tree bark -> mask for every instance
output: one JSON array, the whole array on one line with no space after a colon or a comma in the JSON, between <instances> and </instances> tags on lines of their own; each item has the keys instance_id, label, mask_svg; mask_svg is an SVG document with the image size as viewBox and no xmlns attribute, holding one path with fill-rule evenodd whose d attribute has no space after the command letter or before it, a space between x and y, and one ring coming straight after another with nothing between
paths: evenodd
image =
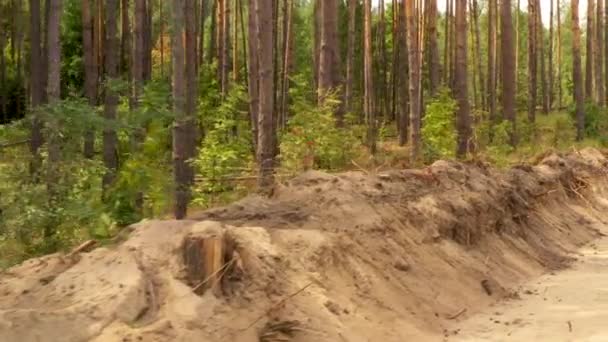
<instances>
[{"instance_id":1,"label":"tree bark","mask_svg":"<svg viewBox=\"0 0 608 342\"><path fill-rule=\"evenodd\" d=\"M249 68L248 79L249 108L254 150L257 151L258 129L259 92L259 63L258 58L257 21L257 15L255 9L255 0L249 0L248 17L248 70Z\"/></svg>"},{"instance_id":2,"label":"tree bark","mask_svg":"<svg viewBox=\"0 0 608 342\"><path fill-rule=\"evenodd\" d=\"M355 47L356 23L356 9L358 1L356 0L348 0L348 26L347 49L346 74L345 95L345 108L347 112L352 112L354 108L353 107L354 81L354 69Z\"/></svg>"},{"instance_id":3,"label":"tree bark","mask_svg":"<svg viewBox=\"0 0 608 342\"><path fill-rule=\"evenodd\" d=\"M537 0L536 3L537 24L536 25L538 37L537 40L538 55L540 62L540 72L542 92L542 104L543 114L547 115L549 111L549 107L548 100L549 99L547 83L547 74L545 52L544 45L544 30L542 22L542 13L541 9L540 0Z\"/></svg>"},{"instance_id":4,"label":"tree bark","mask_svg":"<svg viewBox=\"0 0 608 342\"><path fill-rule=\"evenodd\" d=\"M289 93L289 77L292 66L292 62L293 28L293 18L294 1L284 0L284 33L283 60L282 71L280 113L280 120L281 118L280 127L282 128L286 127L289 101L288 91Z\"/></svg>"},{"instance_id":5,"label":"tree bark","mask_svg":"<svg viewBox=\"0 0 608 342\"><path fill-rule=\"evenodd\" d=\"M121 22L122 26L121 49L120 72L128 78L126 79L130 79L130 65L131 38L130 31L129 0L121 0Z\"/></svg>"},{"instance_id":6,"label":"tree bark","mask_svg":"<svg viewBox=\"0 0 608 342\"><path fill-rule=\"evenodd\" d=\"M512 146L516 146L516 105L515 101L516 97L516 73L515 62L516 58L514 49L512 16L511 12L512 5L511 0L502 0L501 5L501 48L503 56L502 67L502 102L504 115L504 119L511 123L510 142Z\"/></svg>"},{"instance_id":7,"label":"tree bark","mask_svg":"<svg viewBox=\"0 0 608 342\"><path fill-rule=\"evenodd\" d=\"M322 24L321 27L321 39L319 67L318 100L320 104L324 103L327 96L333 92L339 91L340 83L340 66L338 32L338 0L322 0L320 7ZM341 111L338 108L335 113L338 124L341 125L343 119Z\"/></svg>"},{"instance_id":8,"label":"tree bark","mask_svg":"<svg viewBox=\"0 0 608 342\"><path fill-rule=\"evenodd\" d=\"M273 24L273 11L272 0L256 0L257 29L259 72L259 95L258 124L258 157L259 171L258 186L262 192L269 192L274 184L274 164L276 137L274 121L274 74L273 51L275 45L273 39L273 30L269 29Z\"/></svg>"},{"instance_id":9,"label":"tree bark","mask_svg":"<svg viewBox=\"0 0 608 342\"><path fill-rule=\"evenodd\" d=\"M364 108L367 124L367 144L371 154L375 156L376 150L376 118L374 104L373 64L372 37L372 17L371 0L364 0L364 48L363 52L364 56Z\"/></svg>"},{"instance_id":10,"label":"tree bark","mask_svg":"<svg viewBox=\"0 0 608 342\"><path fill-rule=\"evenodd\" d=\"M606 97L605 93L606 89L605 89L603 68L604 60L604 8L603 10L604 5L602 0L597 0L596 25L595 33L596 49L596 57L595 61L596 65L596 73L595 71L596 79L596 83L597 97L598 103L602 106L606 105L605 97Z\"/></svg>"},{"instance_id":11,"label":"tree bark","mask_svg":"<svg viewBox=\"0 0 608 342\"><path fill-rule=\"evenodd\" d=\"M90 0L82 0L82 15L83 37L83 47L85 71L85 95L88 100L90 106L94 107L97 106L98 88L98 68L94 48L94 20L92 14ZM90 159L94 157L94 140L95 138L93 130L89 130L85 133L84 142L84 157Z\"/></svg>"},{"instance_id":12,"label":"tree bark","mask_svg":"<svg viewBox=\"0 0 608 342\"><path fill-rule=\"evenodd\" d=\"M456 124L458 133L458 139L457 156L464 157L470 150L472 146L470 146L472 133L470 113L470 106L468 97L467 62L467 1L456 1L456 11L455 15L456 25L456 50L455 73L455 96L458 103L458 108L456 120Z\"/></svg>"},{"instance_id":13,"label":"tree bark","mask_svg":"<svg viewBox=\"0 0 608 342\"><path fill-rule=\"evenodd\" d=\"M404 146L408 140L410 119L409 118L410 113L409 102L409 58L407 21L405 8L406 4L406 0L402 0L399 5L398 20L399 27L398 31L399 41L399 69L401 72L395 74L398 75L398 83L399 87L398 91L399 105L398 125L399 139L399 145Z\"/></svg>"},{"instance_id":14,"label":"tree bark","mask_svg":"<svg viewBox=\"0 0 608 342\"><path fill-rule=\"evenodd\" d=\"M429 83L431 96L436 96L440 85L440 68L441 70L437 34L437 0L427 0L426 5L426 26L428 47L427 48L427 56L429 63Z\"/></svg>"},{"instance_id":15,"label":"tree bark","mask_svg":"<svg viewBox=\"0 0 608 342\"><path fill-rule=\"evenodd\" d=\"M118 101L118 96L112 88L112 82L116 81L119 77L118 62L120 55L117 27L117 16L119 9L119 5L118 0L106 0L106 28L105 55L106 86L105 89L105 106L104 111L105 125L103 133L103 156L106 172L103 178L103 184L105 191L114 182L118 166L117 147L118 143L116 131L113 127L116 116Z\"/></svg>"},{"instance_id":16,"label":"tree bark","mask_svg":"<svg viewBox=\"0 0 608 342\"><path fill-rule=\"evenodd\" d=\"M574 95L577 132L577 140L579 141L583 140L584 136L585 124L584 103L583 80L582 76L581 55L581 34L579 24L579 0L571 0L572 29L573 39L572 49L573 57L573 75Z\"/></svg>"},{"instance_id":17,"label":"tree bark","mask_svg":"<svg viewBox=\"0 0 608 342\"><path fill-rule=\"evenodd\" d=\"M561 4L559 0L557 2L557 52L557 74L558 96L558 107L561 111L562 107L563 90L562 79L562 45L561 32L562 28L561 13Z\"/></svg>"},{"instance_id":18,"label":"tree bark","mask_svg":"<svg viewBox=\"0 0 608 342\"><path fill-rule=\"evenodd\" d=\"M537 34L536 25L537 21L536 8L536 0L528 0L528 78L528 91L529 95L528 106L528 119L531 123L535 122L537 99L537 63L536 42Z\"/></svg>"},{"instance_id":19,"label":"tree bark","mask_svg":"<svg viewBox=\"0 0 608 342\"><path fill-rule=\"evenodd\" d=\"M481 107L486 109L485 98L485 91L484 87L485 83L485 77L483 71L481 47L481 37L479 23L479 14L480 16L479 8L477 0L473 0L472 3L473 5L471 9L473 14L473 23L470 25L474 25L475 41L475 49L476 53L475 60L477 67L478 79L479 85L479 89L481 96Z\"/></svg>"},{"instance_id":20,"label":"tree bark","mask_svg":"<svg viewBox=\"0 0 608 342\"><path fill-rule=\"evenodd\" d=\"M421 78L420 65L420 46L418 36L418 32L417 13L414 6L413 1L405 0L405 6L409 39L408 45L409 51L409 87L410 109L410 126L411 158L412 162L417 161L420 155L421 143L421 103L420 82Z\"/></svg>"},{"instance_id":21,"label":"tree bark","mask_svg":"<svg viewBox=\"0 0 608 342\"><path fill-rule=\"evenodd\" d=\"M496 65L496 35L495 18L497 15L497 5L496 0L489 0L488 21L488 82L486 92L487 90L487 100L489 112L489 115L491 123L496 123L499 119L496 107L496 71L495 73Z\"/></svg>"},{"instance_id":22,"label":"tree bark","mask_svg":"<svg viewBox=\"0 0 608 342\"><path fill-rule=\"evenodd\" d=\"M554 61L554 0L550 0L549 40L548 67L549 65L548 72L549 81L548 88L548 106L549 111L553 109L554 99L555 68L553 63Z\"/></svg>"},{"instance_id":23,"label":"tree bark","mask_svg":"<svg viewBox=\"0 0 608 342\"><path fill-rule=\"evenodd\" d=\"M31 139L30 144L30 151L32 155L32 161L30 165L30 172L36 180L36 175L40 167L41 161L39 150L43 143L43 136L42 132L43 124L36 110L43 103L45 88L44 90L42 79L45 77L42 69L42 60L46 57L42 55L41 46L41 13L40 0L30 0L30 86L32 117Z\"/></svg>"},{"instance_id":24,"label":"tree bark","mask_svg":"<svg viewBox=\"0 0 608 342\"><path fill-rule=\"evenodd\" d=\"M595 49L593 36L594 26L594 17L595 13L594 8L594 0L588 0L587 13L587 23L586 46L586 62L585 73L585 99L589 100L593 100L595 96L594 91L594 74L593 76L594 68L593 64Z\"/></svg>"}]
</instances>

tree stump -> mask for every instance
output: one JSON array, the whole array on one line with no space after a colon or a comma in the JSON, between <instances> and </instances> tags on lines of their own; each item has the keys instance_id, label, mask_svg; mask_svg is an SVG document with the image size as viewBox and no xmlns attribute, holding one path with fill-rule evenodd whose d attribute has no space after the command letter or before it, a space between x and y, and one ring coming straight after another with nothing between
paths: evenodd
<instances>
[{"instance_id":1,"label":"tree stump","mask_svg":"<svg viewBox=\"0 0 608 342\"><path fill-rule=\"evenodd\" d=\"M186 270L186 275L188 284L193 287L198 294L203 294L210 288L214 294L218 296L222 294L222 277L225 272L226 263L225 252L226 247L223 235L218 236L213 236L205 237L191 236L186 238L183 245L183 257Z\"/></svg>"}]
</instances>

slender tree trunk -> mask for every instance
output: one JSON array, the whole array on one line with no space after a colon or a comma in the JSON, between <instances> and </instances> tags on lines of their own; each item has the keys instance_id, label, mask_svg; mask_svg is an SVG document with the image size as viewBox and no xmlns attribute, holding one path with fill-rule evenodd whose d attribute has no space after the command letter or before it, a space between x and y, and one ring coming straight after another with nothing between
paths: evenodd
<instances>
[{"instance_id":1,"label":"slender tree trunk","mask_svg":"<svg viewBox=\"0 0 608 342\"><path fill-rule=\"evenodd\" d=\"M207 4L207 0L200 0L200 21L198 25L199 29L199 37L198 60L198 67L202 66L204 60L205 40L205 25L207 13L206 8Z\"/></svg>"},{"instance_id":2,"label":"slender tree trunk","mask_svg":"<svg viewBox=\"0 0 608 342\"><path fill-rule=\"evenodd\" d=\"M292 60L293 30L293 17L294 1L284 0L285 23L284 24L284 45L283 52L284 58L283 58L281 90L280 116L281 120L280 124L281 128L285 127L287 122L289 81L290 71L292 65L291 60Z\"/></svg>"},{"instance_id":3,"label":"slender tree trunk","mask_svg":"<svg viewBox=\"0 0 608 342\"><path fill-rule=\"evenodd\" d=\"M608 104L608 42L604 42L604 66L605 70L604 83L605 81L604 88L604 97L603 102L606 107ZM606 0L604 4L604 12L605 10L603 21L604 19L604 27L600 29L604 31L604 39L608 39L608 0ZM603 1L599 0L597 1Z\"/></svg>"},{"instance_id":4,"label":"slender tree trunk","mask_svg":"<svg viewBox=\"0 0 608 342\"><path fill-rule=\"evenodd\" d=\"M579 0L571 0L572 29L573 39L572 49L573 57L573 73L574 95L576 117L577 129L577 140L580 141L584 138L585 124L584 102L583 83L581 60L581 34L579 24Z\"/></svg>"},{"instance_id":5,"label":"slender tree trunk","mask_svg":"<svg viewBox=\"0 0 608 342\"><path fill-rule=\"evenodd\" d=\"M220 0L221 7L221 14L220 12L222 26L221 30L220 59L221 92L223 97L227 96L228 90L230 63L230 0Z\"/></svg>"},{"instance_id":6,"label":"slender tree trunk","mask_svg":"<svg viewBox=\"0 0 608 342\"><path fill-rule=\"evenodd\" d=\"M458 139L457 156L464 157L471 148L470 143L472 133L470 113L470 106L468 96L467 65L467 1L456 1L456 11L455 15L456 25L456 51L455 74L455 96L458 103L458 108L456 120L456 124L458 133Z\"/></svg>"},{"instance_id":7,"label":"slender tree trunk","mask_svg":"<svg viewBox=\"0 0 608 342\"><path fill-rule=\"evenodd\" d=\"M232 29L233 33L232 40L233 44L232 55L232 79L235 84L239 81L239 70L238 55L239 51L238 46L239 39L238 24L239 6L238 8L237 0L233 0L233 21Z\"/></svg>"},{"instance_id":8,"label":"slender tree trunk","mask_svg":"<svg viewBox=\"0 0 608 342\"><path fill-rule=\"evenodd\" d=\"M164 72L165 66L165 27L164 10L164 6L162 0L160 0L159 7L159 34L160 56L160 75L164 80L165 70ZM203 49L202 45L199 51L200 55L200 64L196 64L198 68L202 62ZM203 2L204 4L204 0L200 0ZM200 30L203 30L202 26ZM202 41L202 36L201 39Z\"/></svg>"},{"instance_id":9,"label":"slender tree trunk","mask_svg":"<svg viewBox=\"0 0 608 342\"><path fill-rule=\"evenodd\" d=\"M536 25L538 35L537 42L538 51L538 55L540 62L540 70L542 93L542 102L543 114L547 115L549 111L549 99L547 83L547 74L545 52L544 45L544 30L542 22L542 13L541 9L540 0L537 0L536 3L537 24Z\"/></svg>"},{"instance_id":10,"label":"slender tree trunk","mask_svg":"<svg viewBox=\"0 0 608 342\"><path fill-rule=\"evenodd\" d=\"M606 106L605 97L606 97L605 93L606 89L605 89L603 68L604 62L604 8L603 10L604 5L602 0L597 0L596 25L596 30L595 28L596 36L596 73L595 71L596 79L596 84L598 103L602 106Z\"/></svg>"},{"instance_id":11,"label":"slender tree trunk","mask_svg":"<svg viewBox=\"0 0 608 342\"><path fill-rule=\"evenodd\" d=\"M214 60L216 60L218 56L217 52L218 48L218 30L219 32L218 25L219 25L218 20L217 11L218 13L218 1L212 0L212 9L210 15L211 20L210 31L210 39L208 57L208 64L212 65Z\"/></svg>"},{"instance_id":12,"label":"slender tree trunk","mask_svg":"<svg viewBox=\"0 0 608 342\"><path fill-rule=\"evenodd\" d=\"M173 107L175 118L173 133L173 171L175 186L175 193L174 216L178 219L182 219L186 216L187 210L187 176L189 167L187 161L187 156L186 147L187 141L185 125L185 120L188 116L187 112L186 83L186 67L184 39L185 33L185 0L172 0L172 26L171 30L172 34L171 38L172 55L173 85L172 89L173 99Z\"/></svg>"},{"instance_id":13,"label":"slender tree trunk","mask_svg":"<svg viewBox=\"0 0 608 342\"><path fill-rule=\"evenodd\" d=\"M323 0L314 0L314 39L313 60L314 74L313 76L314 88L318 90L319 88L319 81L320 59L321 49L322 15L321 4Z\"/></svg>"},{"instance_id":14,"label":"slender tree trunk","mask_svg":"<svg viewBox=\"0 0 608 342\"><path fill-rule=\"evenodd\" d=\"M273 21L272 0L256 0L257 29L259 72L259 98L258 121L258 154L259 174L258 185L261 191L268 192L272 187L274 183L274 164L276 137L274 121L274 75L273 50L275 45L273 39L273 31L268 28L272 27Z\"/></svg>"},{"instance_id":15,"label":"slender tree trunk","mask_svg":"<svg viewBox=\"0 0 608 342\"><path fill-rule=\"evenodd\" d=\"M118 141L116 132L113 127L116 116L118 101L118 96L112 88L112 82L119 78L118 62L120 55L117 27L117 15L119 11L119 5L118 0L106 0L106 31L105 54L105 62L106 80L104 116L106 125L103 132L103 154L104 164L107 169L103 179L104 189L107 189L114 181L118 167L117 148Z\"/></svg>"},{"instance_id":16,"label":"slender tree trunk","mask_svg":"<svg viewBox=\"0 0 608 342\"><path fill-rule=\"evenodd\" d=\"M399 25L399 64L401 72L399 72L399 88L398 93L400 114L399 112L398 121L399 145L404 146L408 140L410 119L409 88L410 77L409 66L408 32L406 13L406 0L402 0L399 9L398 21Z\"/></svg>"},{"instance_id":17,"label":"slender tree trunk","mask_svg":"<svg viewBox=\"0 0 608 342\"><path fill-rule=\"evenodd\" d=\"M496 35L495 18L497 15L497 5L496 0L489 0L488 21L488 73L487 96L488 100L487 100L489 112L490 122L495 123L499 120L496 107L496 95L495 91L496 87L496 71L495 73L496 65Z\"/></svg>"},{"instance_id":18,"label":"slender tree trunk","mask_svg":"<svg viewBox=\"0 0 608 342\"><path fill-rule=\"evenodd\" d=\"M512 146L516 146L516 108L515 104L516 94L516 82L515 53L514 49L512 16L511 12L512 6L511 0L502 0L501 5L501 48L503 56L502 69L502 102L504 115L504 119L510 121L511 125L510 138L510 142Z\"/></svg>"},{"instance_id":19,"label":"slender tree trunk","mask_svg":"<svg viewBox=\"0 0 608 342\"><path fill-rule=\"evenodd\" d=\"M587 15L587 23L586 46L585 88L585 99L590 100L594 99L594 78L593 71L594 73L593 60L594 52L595 48L593 39L594 23L594 17L595 13L594 8L594 0L588 0Z\"/></svg>"},{"instance_id":20,"label":"slender tree trunk","mask_svg":"<svg viewBox=\"0 0 608 342\"><path fill-rule=\"evenodd\" d=\"M562 45L561 32L562 28L561 13L561 1L557 0L557 50L557 74L558 96L558 107L561 111L562 107L563 90L562 79Z\"/></svg>"},{"instance_id":21,"label":"slender tree trunk","mask_svg":"<svg viewBox=\"0 0 608 342\"><path fill-rule=\"evenodd\" d=\"M415 162L419 158L421 146L421 104L420 81L421 77L420 66L420 47L418 33L417 13L412 1L405 0L405 5L407 21L407 26L409 38L408 46L409 50L409 87L410 109L410 121L411 127L410 131L411 151L411 160Z\"/></svg>"},{"instance_id":22,"label":"slender tree trunk","mask_svg":"<svg viewBox=\"0 0 608 342\"><path fill-rule=\"evenodd\" d=\"M364 48L363 52L364 62L364 111L366 116L367 126L367 144L372 155L375 155L376 151L376 115L374 105L373 63L372 38L372 17L371 0L364 0Z\"/></svg>"},{"instance_id":23,"label":"slender tree trunk","mask_svg":"<svg viewBox=\"0 0 608 342\"><path fill-rule=\"evenodd\" d=\"M97 62L93 45L94 45L94 20L91 13L92 11L90 0L82 0L82 15L83 37L83 45L85 72L85 94L91 107L97 106L98 86L98 69ZM89 130L85 133L84 142L84 156L89 159L94 157L94 140L95 138L93 130Z\"/></svg>"},{"instance_id":24,"label":"slender tree trunk","mask_svg":"<svg viewBox=\"0 0 608 342\"><path fill-rule=\"evenodd\" d=\"M450 64L450 57L449 59L451 48L450 41L449 37L451 37L450 22L452 5L451 4L451 0L446 0L446 9L445 26L444 30L445 34L444 39L444 64L443 62L444 84L449 85L450 76L449 72L450 72L449 68ZM404 0L402 1L408 1Z\"/></svg>"},{"instance_id":25,"label":"slender tree trunk","mask_svg":"<svg viewBox=\"0 0 608 342\"><path fill-rule=\"evenodd\" d=\"M555 68L553 63L554 61L554 0L550 0L550 9L549 32L549 51L548 56L549 60L548 65L549 66L548 71L549 82L548 89L549 87L548 94L549 98L548 99L549 110L553 110L554 100L554 84Z\"/></svg>"},{"instance_id":26,"label":"slender tree trunk","mask_svg":"<svg viewBox=\"0 0 608 342\"><path fill-rule=\"evenodd\" d=\"M130 77L130 60L131 42L130 31L129 0L122 0L121 4L122 15L121 20L122 27L121 52L120 72L128 78Z\"/></svg>"},{"instance_id":27,"label":"slender tree trunk","mask_svg":"<svg viewBox=\"0 0 608 342\"><path fill-rule=\"evenodd\" d=\"M340 81L340 74L338 30L338 0L322 0L320 7L322 23L321 28L321 40L319 70L318 93L318 100L320 104L324 102L327 96L332 92L339 91ZM336 119L339 125L343 119L340 110L336 110Z\"/></svg>"},{"instance_id":28,"label":"slender tree trunk","mask_svg":"<svg viewBox=\"0 0 608 342\"><path fill-rule=\"evenodd\" d=\"M536 8L536 0L528 0L528 14L529 12L528 21L528 84L529 82L528 91L529 95L528 106L528 118L529 122L535 122L537 99L537 67L536 40L537 36L536 25L537 21Z\"/></svg>"},{"instance_id":29,"label":"slender tree trunk","mask_svg":"<svg viewBox=\"0 0 608 342\"><path fill-rule=\"evenodd\" d=\"M379 0L378 5L378 22L376 30L376 37L375 39L377 48L376 51L377 56L376 61L378 61L375 68L377 73L372 77L376 77L375 88L376 108L379 117L378 121L386 118L386 116L388 105L387 77L387 63L388 63L386 51L386 31L385 8L384 0Z\"/></svg>"},{"instance_id":30,"label":"slender tree trunk","mask_svg":"<svg viewBox=\"0 0 608 342\"><path fill-rule=\"evenodd\" d=\"M355 42L356 28L356 11L358 0L348 0L348 25L347 50L346 73L345 98L345 108L347 112L353 112L354 75Z\"/></svg>"},{"instance_id":31,"label":"slender tree trunk","mask_svg":"<svg viewBox=\"0 0 608 342\"><path fill-rule=\"evenodd\" d=\"M43 83L44 74L42 70L42 60L46 57L42 55L41 46L41 13L40 0L30 0L30 86L32 117L31 139L30 144L30 151L32 155L32 161L30 165L30 172L36 180L36 175L40 167L41 161L39 150L43 143L43 136L42 131L43 125L41 120L37 111L38 107L43 103L45 89L42 87Z\"/></svg>"},{"instance_id":32,"label":"slender tree trunk","mask_svg":"<svg viewBox=\"0 0 608 342\"><path fill-rule=\"evenodd\" d=\"M147 14L146 11L145 0L135 0L134 31L134 54L132 63L133 95L133 99L134 106L138 106L139 98L143 88L144 78L145 33L146 19Z\"/></svg>"},{"instance_id":33,"label":"slender tree trunk","mask_svg":"<svg viewBox=\"0 0 608 342\"><path fill-rule=\"evenodd\" d=\"M520 52L519 54L520 46L520 5L521 0L516 0L515 19L515 70L516 88L515 93L517 93L517 89L519 86L519 66Z\"/></svg>"},{"instance_id":34,"label":"slender tree trunk","mask_svg":"<svg viewBox=\"0 0 608 342\"><path fill-rule=\"evenodd\" d=\"M481 94L481 107L486 109L485 98L485 91L484 87L485 83L485 77L483 72L483 68L481 48L481 37L479 23L479 8L477 0L473 0L473 4L472 9L474 19L472 25L476 26L475 27L475 47L476 53L475 60L477 67L478 78L480 94Z\"/></svg>"},{"instance_id":35,"label":"slender tree trunk","mask_svg":"<svg viewBox=\"0 0 608 342\"><path fill-rule=\"evenodd\" d=\"M249 68L248 79L249 108L254 149L257 151L258 127L259 95L259 73L257 27L257 15L255 9L255 0L249 0L248 19L248 70Z\"/></svg>"},{"instance_id":36,"label":"slender tree trunk","mask_svg":"<svg viewBox=\"0 0 608 342\"><path fill-rule=\"evenodd\" d=\"M427 48L427 56L429 63L429 82L431 97L436 95L440 85L440 60L438 43L437 38L437 0L427 0L426 5L426 26L428 47Z\"/></svg>"}]
</instances>

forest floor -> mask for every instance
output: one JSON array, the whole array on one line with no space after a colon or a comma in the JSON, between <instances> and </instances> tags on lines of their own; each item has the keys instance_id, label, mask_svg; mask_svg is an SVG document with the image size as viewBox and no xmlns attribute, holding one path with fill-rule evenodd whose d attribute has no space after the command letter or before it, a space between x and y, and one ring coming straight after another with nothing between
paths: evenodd
<instances>
[{"instance_id":1,"label":"forest floor","mask_svg":"<svg viewBox=\"0 0 608 342\"><path fill-rule=\"evenodd\" d=\"M309 171L279 186L269 199L253 195L227 206L198 213L185 221L144 221L129 228L114 245L74 250L71 254L56 254L30 260L0 273L0 341L69 341L120 342L141 341L330 342L341 341L507 341L509 332L517 340L554 341L591 340L594 324L603 312L607 278L599 274L606 262L608 211L608 158L598 150L586 149L565 154L549 153L532 165L524 164L502 171L480 162L439 161L423 169L374 172L350 172L334 175ZM546 330L559 336L535 337Z\"/></svg>"}]
</instances>

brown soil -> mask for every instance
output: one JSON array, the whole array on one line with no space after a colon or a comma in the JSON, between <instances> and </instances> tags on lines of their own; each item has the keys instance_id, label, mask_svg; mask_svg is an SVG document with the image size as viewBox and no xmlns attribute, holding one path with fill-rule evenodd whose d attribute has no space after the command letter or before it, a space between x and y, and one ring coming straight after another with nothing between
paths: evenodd
<instances>
[{"instance_id":1,"label":"brown soil","mask_svg":"<svg viewBox=\"0 0 608 342\"><path fill-rule=\"evenodd\" d=\"M566 155L550 155L534 166L523 165L507 171L497 171L484 165L441 161L423 170L402 170L373 175L354 173L332 175L316 172L305 173L277 189L270 200L252 196L227 207L204 212L186 221L146 221L135 225L125 243L70 256L52 255L28 261L0 274L0 341L246 341L415 341L437 339L450 334L450 327L505 297L518 298L514 289L526 280L568 265L574 250L601 235L599 228L606 224L608 160L600 152L590 149Z\"/></svg>"}]
</instances>

